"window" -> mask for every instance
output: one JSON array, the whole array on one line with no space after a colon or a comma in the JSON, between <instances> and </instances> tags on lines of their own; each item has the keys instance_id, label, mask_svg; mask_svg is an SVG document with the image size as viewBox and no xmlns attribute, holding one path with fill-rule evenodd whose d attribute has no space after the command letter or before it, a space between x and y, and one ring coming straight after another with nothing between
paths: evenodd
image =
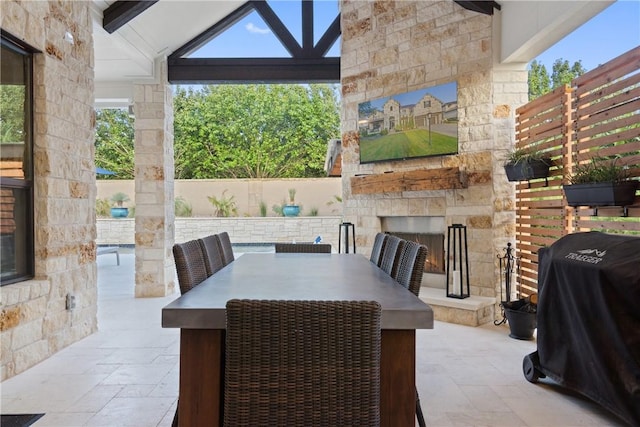
<instances>
[{"instance_id":1,"label":"window","mask_svg":"<svg viewBox=\"0 0 640 427\"><path fill-rule=\"evenodd\" d=\"M26 48L15 43L13 38L3 31L1 41L0 62L1 66L0 79L0 258L0 284L4 285L32 278L34 274L33 193L32 90L32 53Z\"/></svg>"},{"instance_id":2,"label":"window","mask_svg":"<svg viewBox=\"0 0 640 427\"><path fill-rule=\"evenodd\" d=\"M430 108L431 106L431 102L430 100L428 101L424 101L423 103L423 107L426 108Z\"/></svg>"}]
</instances>

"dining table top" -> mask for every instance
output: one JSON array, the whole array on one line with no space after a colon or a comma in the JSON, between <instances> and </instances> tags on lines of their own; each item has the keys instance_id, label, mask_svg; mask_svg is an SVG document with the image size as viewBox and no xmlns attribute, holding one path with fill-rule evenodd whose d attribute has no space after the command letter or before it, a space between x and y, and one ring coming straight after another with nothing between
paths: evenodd
<instances>
[{"instance_id":1,"label":"dining table top","mask_svg":"<svg viewBox=\"0 0 640 427\"><path fill-rule=\"evenodd\" d=\"M360 254L284 253L248 253L241 256L162 309L162 328L200 329L224 329L226 325L226 303L231 299L288 300L376 300L382 306L381 329L433 329L433 313L432 308L398 283L376 265Z\"/></svg>"}]
</instances>

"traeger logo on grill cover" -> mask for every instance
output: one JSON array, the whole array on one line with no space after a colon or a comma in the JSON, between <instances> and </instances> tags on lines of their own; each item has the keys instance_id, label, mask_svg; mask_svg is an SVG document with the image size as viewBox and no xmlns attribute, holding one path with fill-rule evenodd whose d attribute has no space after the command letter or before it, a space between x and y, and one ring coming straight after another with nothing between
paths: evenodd
<instances>
[{"instance_id":1,"label":"traeger logo on grill cover","mask_svg":"<svg viewBox=\"0 0 640 427\"><path fill-rule=\"evenodd\" d=\"M593 264L597 264L601 262L606 254L606 250L602 251L595 249L586 249L568 253L565 257L566 258L574 260Z\"/></svg>"}]
</instances>

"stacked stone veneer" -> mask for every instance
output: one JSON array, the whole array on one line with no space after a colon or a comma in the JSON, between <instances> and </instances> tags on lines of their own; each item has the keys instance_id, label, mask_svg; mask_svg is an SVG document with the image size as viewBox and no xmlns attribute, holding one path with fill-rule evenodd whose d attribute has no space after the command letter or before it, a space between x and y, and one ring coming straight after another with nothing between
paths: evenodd
<instances>
[{"instance_id":1,"label":"stacked stone veneer","mask_svg":"<svg viewBox=\"0 0 640 427\"><path fill-rule=\"evenodd\" d=\"M1 28L41 52L34 55L34 127L35 279L0 287L1 376L3 380L27 369L68 345L96 331L97 327L97 280L95 258L95 198L96 194L94 160L93 47L90 2L1 1L0 6ZM65 310L66 294L76 295L76 307L72 310ZM74 45L65 42L64 35L67 30L74 36Z\"/></svg>"},{"instance_id":2,"label":"stacked stone veneer","mask_svg":"<svg viewBox=\"0 0 640 427\"><path fill-rule=\"evenodd\" d=\"M175 289L175 271L171 252L174 240L174 160L173 137L173 105L171 88L167 81L166 60L157 65L159 84L137 84L134 89L135 139L135 182L136 216L135 240L136 246L135 297L158 297L172 294Z\"/></svg>"},{"instance_id":3,"label":"stacked stone veneer","mask_svg":"<svg viewBox=\"0 0 640 427\"><path fill-rule=\"evenodd\" d=\"M458 223L467 225L472 295L498 297L500 284L497 256L514 235L514 188L505 178L502 166L503 153L514 144L514 110L527 101L527 75L524 63L508 67L495 62L494 26L498 25L499 14L492 17L466 10L451 1L377 1L373 2L343 1L341 12L342 44L342 148L343 198L345 219L355 223L359 230L358 243L366 253L372 245L375 234L381 230L380 216L445 216L447 225ZM459 154L429 158L359 165L359 143L357 129L358 103L445 83L457 80L458 89L459 139ZM357 174L368 174L425 168L436 168L457 166L467 174L469 188L454 190L413 191L366 195L351 195L350 178Z\"/></svg>"},{"instance_id":4,"label":"stacked stone veneer","mask_svg":"<svg viewBox=\"0 0 640 427\"><path fill-rule=\"evenodd\" d=\"M311 241L317 236L322 236L323 242L331 244L334 252L338 252L339 234L339 226L342 221L340 216L325 216L321 217L273 217L257 218L253 217L225 218L204 217L184 218L175 218L175 242L183 242L226 231L229 235L232 243L262 243ZM130 245L134 243L134 219L97 219L97 245ZM174 269L173 258L170 267ZM363 254L369 257L369 252Z\"/></svg>"}]
</instances>

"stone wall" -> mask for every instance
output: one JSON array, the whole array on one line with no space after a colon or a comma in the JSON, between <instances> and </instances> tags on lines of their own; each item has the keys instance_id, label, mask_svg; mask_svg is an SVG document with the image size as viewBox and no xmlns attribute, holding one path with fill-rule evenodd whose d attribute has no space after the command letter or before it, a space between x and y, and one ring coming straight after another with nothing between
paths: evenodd
<instances>
[{"instance_id":1,"label":"stone wall","mask_svg":"<svg viewBox=\"0 0 640 427\"><path fill-rule=\"evenodd\" d=\"M303 241L312 241L318 235L322 237L323 242L331 244L334 252L338 252L339 234L339 226L342 221L341 216L324 216L320 217L273 217L259 218L253 217L219 218L211 217L189 218L175 218L175 242L182 242L225 231L229 233L232 243L265 243ZM97 245L134 245L134 219L97 219ZM365 253L368 258L369 252Z\"/></svg>"},{"instance_id":2,"label":"stone wall","mask_svg":"<svg viewBox=\"0 0 640 427\"><path fill-rule=\"evenodd\" d=\"M36 279L2 287L0 319L1 341L1 376L3 380L27 369L61 349L97 330L97 273L95 261L95 198L96 194L94 160L93 57L93 44L89 2L1 1L0 12L2 29L42 52L34 55L34 131L35 269ZM67 294L76 296L76 308L67 311L65 303ZM73 35L74 44L66 43L64 36L67 31Z\"/></svg>"},{"instance_id":3,"label":"stone wall","mask_svg":"<svg viewBox=\"0 0 640 427\"><path fill-rule=\"evenodd\" d=\"M274 216L273 206L282 204L288 197L288 191L291 187L296 190L296 203L300 204L302 208L301 215L309 215L313 209L317 209L319 216L339 215L342 211L342 206L335 196L341 196L342 189L340 177L328 177L326 178L293 178L271 179L219 179L175 180L175 198L179 197L191 206L193 216L200 217L214 216L215 210L208 197L215 197L219 199L232 197L237 206L238 216L260 216L260 203L264 202L267 208L267 216ZM123 192L131 197L131 201L126 204L130 208L136 205L136 200L133 180L99 180L97 182L97 198L109 200L114 193Z\"/></svg>"},{"instance_id":4,"label":"stone wall","mask_svg":"<svg viewBox=\"0 0 640 427\"><path fill-rule=\"evenodd\" d=\"M527 80L526 63L508 67L496 63L494 43L499 14L492 17L469 11L450 1L378 1L374 2L344 1L341 9L342 47L342 143L343 199L345 220L355 223L360 231L357 236L359 245L365 253L371 248L375 234L381 230L381 216L444 216L447 224L461 223L468 227L471 286L471 295L497 297L500 285L497 256L514 235L514 187L505 179L501 160L506 150L514 144L514 109L527 101ZM427 158L366 164L359 164L358 103L446 83L457 80L459 124L458 128L459 154ZM391 171L444 168L459 167L468 180L468 188L353 195L349 179L357 174L375 174Z\"/></svg>"},{"instance_id":5,"label":"stone wall","mask_svg":"<svg viewBox=\"0 0 640 427\"><path fill-rule=\"evenodd\" d=\"M135 221L136 247L135 297L159 297L172 294L176 288L173 260L171 250L174 239L174 223L175 215L172 203L174 199L173 105L171 88L168 83L166 61L157 64L159 79L159 83L136 84L134 90L135 136L135 189L137 203Z\"/></svg>"}]
</instances>

